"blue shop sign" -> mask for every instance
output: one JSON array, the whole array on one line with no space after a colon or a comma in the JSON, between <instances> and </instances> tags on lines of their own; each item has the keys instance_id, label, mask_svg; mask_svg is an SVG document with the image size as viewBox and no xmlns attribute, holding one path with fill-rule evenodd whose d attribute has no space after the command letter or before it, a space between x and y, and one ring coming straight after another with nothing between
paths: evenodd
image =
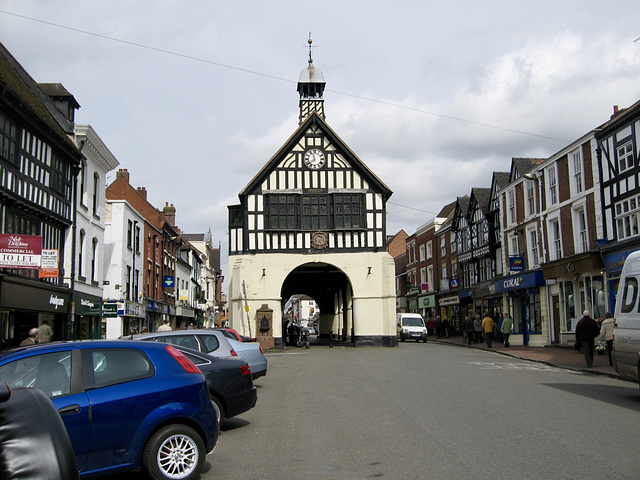
<instances>
[{"instance_id":1,"label":"blue shop sign","mask_svg":"<svg viewBox=\"0 0 640 480\"><path fill-rule=\"evenodd\" d=\"M513 257L509 257L510 269L510 270L514 272L517 271L523 271L524 269L524 257L520 256L511 256Z\"/></svg>"},{"instance_id":2,"label":"blue shop sign","mask_svg":"<svg viewBox=\"0 0 640 480\"><path fill-rule=\"evenodd\" d=\"M625 261L629 254L635 251L635 249L630 250L604 255L604 262L607 273L621 273L621 271Z\"/></svg>"},{"instance_id":3,"label":"blue shop sign","mask_svg":"<svg viewBox=\"0 0 640 480\"><path fill-rule=\"evenodd\" d=\"M526 289L532 287L540 286L545 284L544 276L542 270L538 270L533 272L507 277L495 282L495 289L496 293L504 292L508 291Z\"/></svg>"},{"instance_id":4,"label":"blue shop sign","mask_svg":"<svg viewBox=\"0 0 640 480\"><path fill-rule=\"evenodd\" d=\"M173 276L164 276L163 285L166 288L174 288L175 284L175 277Z\"/></svg>"}]
</instances>

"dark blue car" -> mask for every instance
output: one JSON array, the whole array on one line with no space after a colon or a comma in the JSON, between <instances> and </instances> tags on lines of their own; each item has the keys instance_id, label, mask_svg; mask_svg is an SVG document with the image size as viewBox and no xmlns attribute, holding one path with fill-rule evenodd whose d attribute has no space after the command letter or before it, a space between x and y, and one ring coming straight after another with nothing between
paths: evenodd
<instances>
[{"instance_id":1,"label":"dark blue car","mask_svg":"<svg viewBox=\"0 0 640 480\"><path fill-rule=\"evenodd\" d=\"M143 469L155 479L190 479L198 476L207 453L213 450L218 438L218 425L204 376L194 364L173 346L151 342L86 341L54 343L20 348L0 353L0 382L6 382L11 388L28 387L40 389L51 399L63 419L73 445L80 476L87 478L127 471Z\"/></svg>"}]
</instances>

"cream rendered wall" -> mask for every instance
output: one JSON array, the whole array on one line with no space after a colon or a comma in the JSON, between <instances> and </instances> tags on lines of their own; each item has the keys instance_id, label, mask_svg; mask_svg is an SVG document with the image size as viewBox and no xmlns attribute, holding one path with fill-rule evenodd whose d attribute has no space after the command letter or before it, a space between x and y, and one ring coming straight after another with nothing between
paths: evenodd
<instances>
[{"instance_id":1,"label":"cream rendered wall","mask_svg":"<svg viewBox=\"0 0 640 480\"><path fill-rule=\"evenodd\" d=\"M395 268L393 258L384 250L383 252L339 253L310 255L292 254L269 254L230 256L229 303L229 320L231 327L246 335L256 335L256 310L267 304L273 311L273 337L282 337L281 288L288 275L297 267L309 263L324 263L332 265L343 272L349 280L353 293L352 302L356 336L395 336L395 307L396 297L394 284ZM247 314L244 309L243 282L245 282L251 327L251 333L247 323ZM340 325L339 319L334 319L334 325Z\"/></svg>"}]
</instances>

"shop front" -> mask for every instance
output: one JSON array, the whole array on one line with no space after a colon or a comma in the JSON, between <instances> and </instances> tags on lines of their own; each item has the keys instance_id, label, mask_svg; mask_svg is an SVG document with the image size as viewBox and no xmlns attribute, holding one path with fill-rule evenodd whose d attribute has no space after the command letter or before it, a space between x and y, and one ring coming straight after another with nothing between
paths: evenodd
<instances>
[{"instance_id":1,"label":"shop front","mask_svg":"<svg viewBox=\"0 0 640 480\"><path fill-rule=\"evenodd\" d=\"M149 331L157 331L157 328L162 325L165 319L169 320L169 325L175 330L177 329L186 328L187 324L184 323L185 317L178 319L176 316L176 310L174 306L167 303L155 300L147 299L145 302L145 308L147 316L147 327Z\"/></svg>"},{"instance_id":2,"label":"shop front","mask_svg":"<svg viewBox=\"0 0 640 480\"><path fill-rule=\"evenodd\" d=\"M146 328L146 322L144 305L139 303L125 300L121 301L108 301L103 303L103 310L105 338L114 339L121 336L139 332Z\"/></svg>"},{"instance_id":3,"label":"shop front","mask_svg":"<svg viewBox=\"0 0 640 480\"><path fill-rule=\"evenodd\" d=\"M436 300L435 294L431 294L431 295L418 296L418 304L419 312L425 320L429 318L435 318Z\"/></svg>"},{"instance_id":4,"label":"shop front","mask_svg":"<svg viewBox=\"0 0 640 480\"><path fill-rule=\"evenodd\" d=\"M72 296L73 300L74 322L73 324L74 332L73 338L81 340L106 338L104 336L102 321L102 298L81 292L75 291Z\"/></svg>"},{"instance_id":5,"label":"shop front","mask_svg":"<svg viewBox=\"0 0 640 480\"><path fill-rule=\"evenodd\" d=\"M53 328L54 334L51 340L67 340L72 338L71 325L69 318L71 291L66 288L59 287L43 282L33 281L16 277L0 276L0 325L1 341L0 348L7 348L16 346L27 337L30 329L41 325L45 320Z\"/></svg>"},{"instance_id":6,"label":"shop front","mask_svg":"<svg viewBox=\"0 0 640 480\"><path fill-rule=\"evenodd\" d=\"M442 318L449 318L453 332L461 333L460 326L460 301L458 295L457 294L444 296L438 298L439 314Z\"/></svg>"},{"instance_id":7,"label":"shop front","mask_svg":"<svg viewBox=\"0 0 640 480\"><path fill-rule=\"evenodd\" d=\"M588 310L594 319L604 316L607 310L607 304L606 283L602 274L603 264L600 255L594 251L561 260L547 263L543 267L544 276L547 286L547 293L549 309L548 316L550 323L550 340L552 344L569 345L575 343L575 325L582 316L583 310Z\"/></svg>"},{"instance_id":8,"label":"shop front","mask_svg":"<svg viewBox=\"0 0 640 480\"><path fill-rule=\"evenodd\" d=\"M195 311L193 308L185 306L176 306L176 324L183 328L192 324L197 328L200 328L196 318Z\"/></svg>"},{"instance_id":9,"label":"shop front","mask_svg":"<svg viewBox=\"0 0 640 480\"><path fill-rule=\"evenodd\" d=\"M474 305L474 312L482 318L485 316L485 312L488 312L490 317L497 321L500 313L501 315L503 308L503 295L500 293L496 293L496 285L494 281L493 281L475 285L472 290L472 294Z\"/></svg>"},{"instance_id":10,"label":"shop front","mask_svg":"<svg viewBox=\"0 0 640 480\"><path fill-rule=\"evenodd\" d=\"M514 329L509 342L516 345L544 346L547 342L543 329L542 313L543 303L541 289L545 284L542 269L530 272L524 273L503 278L495 283L495 293L506 295L506 311L513 320Z\"/></svg>"}]
</instances>

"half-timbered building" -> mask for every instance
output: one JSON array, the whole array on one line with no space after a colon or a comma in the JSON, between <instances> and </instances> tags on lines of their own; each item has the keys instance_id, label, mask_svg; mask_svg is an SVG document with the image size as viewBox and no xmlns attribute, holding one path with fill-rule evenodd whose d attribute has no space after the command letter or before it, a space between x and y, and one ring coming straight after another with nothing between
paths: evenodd
<instances>
[{"instance_id":1,"label":"half-timbered building","mask_svg":"<svg viewBox=\"0 0 640 480\"><path fill-rule=\"evenodd\" d=\"M361 344L395 345L395 299L393 259L386 250L386 202L392 192L365 164L332 129L325 120L323 92L325 85L322 71L314 66L310 54L308 66L302 70L298 84L300 99L299 126L293 134L239 194L240 204L229 207L229 312L231 326L242 332L260 335L260 326L265 315L256 311L269 311L272 316L271 329L262 333L273 335L276 347L283 344L282 306L292 294L305 294L316 300L320 310L320 335Z\"/></svg>"},{"instance_id":2,"label":"half-timbered building","mask_svg":"<svg viewBox=\"0 0 640 480\"><path fill-rule=\"evenodd\" d=\"M624 261L630 253L640 248L639 226L640 222L640 166L639 155L640 133L640 100L628 108L619 110L616 106L610 120L596 129L595 136L597 143L596 153L600 179L601 209L603 220L603 231L599 243L603 255L608 282L609 295L607 302L609 311L613 311L620 275Z\"/></svg>"}]
</instances>

